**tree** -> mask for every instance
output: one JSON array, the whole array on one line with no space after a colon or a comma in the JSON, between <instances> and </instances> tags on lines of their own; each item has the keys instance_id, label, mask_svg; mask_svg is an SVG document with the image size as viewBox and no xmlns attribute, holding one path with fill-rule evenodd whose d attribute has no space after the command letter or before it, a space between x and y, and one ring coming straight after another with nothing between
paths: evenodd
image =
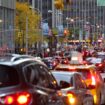
<instances>
[{"instance_id":1,"label":"tree","mask_svg":"<svg viewBox=\"0 0 105 105\"><path fill-rule=\"evenodd\" d=\"M41 39L41 29L39 28L41 23L41 18L39 13L36 12L38 11L34 11L28 7L31 7L26 3L21 3L17 2L16 5L16 14L15 23L17 31L16 32L16 36L15 38L16 44L20 44L18 45L23 47L25 44L25 40L26 36L25 38L26 30L26 16L28 19L28 43L30 46L36 42L36 41L40 41ZM21 32L21 35L19 35L19 32Z\"/></svg>"},{"instance_id":2,"label":"tree","mask_svg":"<svg viewBox=\"0 0 105 105\"><path fill-rule=\"evenodd\" d=\"M61 9L61 11L64 7L64 3L63 0L54 0L54 4L56 8L57 9Z\"/></svg>"}]
</instances>

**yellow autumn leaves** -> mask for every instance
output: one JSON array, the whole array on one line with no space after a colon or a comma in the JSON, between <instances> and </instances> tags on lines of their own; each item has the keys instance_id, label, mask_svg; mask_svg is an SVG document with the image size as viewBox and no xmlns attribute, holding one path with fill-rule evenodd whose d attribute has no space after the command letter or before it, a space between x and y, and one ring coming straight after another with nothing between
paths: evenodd
<instances>
[{"instance_id":1,"label":"yellow autumn leaves","mask_svg":"<svg viewBox=\"0 0 105 105\"><path fill-rule=\"evenodd\" d=\"M27 22L28 26L28 43L30 46L36 42L36 41L40 41L41 39L41 32L39 28L40 26L40 21L41 23L40 19L41 19L39 12L38 14L37 11L33 10L30 7L27 3L21 3L17 2L16 5L16 11L15 24L17 31L16 30L16 35L15 39L16 43L19 43L21 47L23 45L23 41L25 45L26 26L26 16L28 19L28 24ZM22 34L19 34L20 33Z\"/></svg>"}]
</instances>

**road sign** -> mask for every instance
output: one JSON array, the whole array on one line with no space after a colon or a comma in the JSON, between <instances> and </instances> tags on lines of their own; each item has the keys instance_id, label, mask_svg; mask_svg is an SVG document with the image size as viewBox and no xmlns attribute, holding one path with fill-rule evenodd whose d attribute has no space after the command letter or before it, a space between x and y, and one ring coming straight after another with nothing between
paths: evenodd
<instances>
[{"instance_id":1,"label":"road sign","mask_svg":"<svg viewBox=\"0 0 105 105\"><path fill-rule=\"evenodd\" d=\"M48 23L42 23L42 27L43 35L49 35L49 28Z\"/></svg>"}]
</instances>

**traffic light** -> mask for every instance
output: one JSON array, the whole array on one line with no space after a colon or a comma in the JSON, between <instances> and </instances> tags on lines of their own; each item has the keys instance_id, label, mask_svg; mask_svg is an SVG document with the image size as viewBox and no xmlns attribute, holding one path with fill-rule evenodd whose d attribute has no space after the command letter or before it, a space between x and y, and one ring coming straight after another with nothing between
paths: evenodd
<instances>
[{"instance_id":1,"label":"traffic light","mask_svg":"<svg viewBox=\"0 0 105 105\"><path fill-rule=\"evenodd\" d=\"M54 3L54 4L57 10L58 9L63 9L64 7L64 5L63 0L55 0Z\"/></svg>"},{"instance_id":2,"label":"traffic light","mask_svg":"<svg viewBox=\"0 0 105 105\"><path fill-rule=\"evenodd\" d=\"M65 37L67 34L67 30L65 28L64 33Z\"/></svg>"},{"instance_id":3,"label":"traffic light","mask_svg":"<svg viewBox=\"0 0 105 105\"><path fill-rule=\"evenodd\" d=\"M64 29L64 36L67 36L69 34L69 30L68 29Z\"/></svg>"}]
</instances>

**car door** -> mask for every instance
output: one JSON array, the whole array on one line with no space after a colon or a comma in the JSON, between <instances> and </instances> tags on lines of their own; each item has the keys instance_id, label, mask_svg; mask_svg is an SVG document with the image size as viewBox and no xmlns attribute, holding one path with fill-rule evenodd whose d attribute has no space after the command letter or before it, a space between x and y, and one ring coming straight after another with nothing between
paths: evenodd
<instances>
[{"instance_id":1,"label":"car door","mask_svg":"<svg viewBox=\"0 0 105 105\"><path fill-rule=\"evenodd\" d=\"M52 81L52 80L49 79L52 78L48 69L44 66L40 64L33 64L35 65L30 65L31 71L31 75L29 79L28 77L28 81L33 85L35 94L34 96L36 101L37 98L37 105L62 105L63 103L60 97L56 96L58 95L57 92L56 88L57 90L56 84L57 83L53 82L57 80ZM30 72L29 68L28 71ZM29 76L29 73L28 74Z\"/></svg>"}]
</instances>

